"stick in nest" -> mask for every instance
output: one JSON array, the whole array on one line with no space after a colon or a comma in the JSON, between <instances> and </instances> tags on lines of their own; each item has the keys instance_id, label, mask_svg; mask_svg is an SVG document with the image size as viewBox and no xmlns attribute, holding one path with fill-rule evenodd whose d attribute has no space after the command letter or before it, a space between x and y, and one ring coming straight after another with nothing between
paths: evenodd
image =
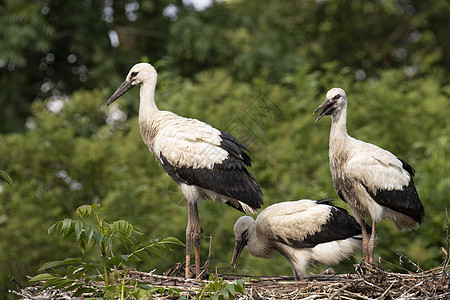
<instances>
[{"instance_id":1,"label":"stick in nest","mask_svg":"<svg viewBox=\"0 0 450 300\"><path fill-rule=\"evenodd\" d=\"M419 272L423 272L423 269L417 264L410 259L409 258L407 255L402 253L398 250L397 251L397 255L399 255L399 261L401 265L403 263L402 259L403 257L407 259L409 263L410 263L416 267L417 269L416 268L416 273Z\"/></svg>"},{"instance_id":2,"label":"stick in nest","mask_svg":"<svg viewBox=\"0 0 450 300\"><path fill-rule=\"evenodd\" d=\"M210 235L209 238L210 240L209 245L209 249L208 256L203 269L200 273L198 277L198 278L202 278L202 275L209 271L210 261L212 249L212 235Z\"/></svg>"},{"instance_id":3,"label":"stick in nest","mask_svg":"<svg viewBox=\"0 0 450 300\"><path fill-rule=\"evenodd\" d=\"M446 220L446 258L443 265L443 272L446 276L450 276L449 275L445 270L448 264L449 260L450 253L449 248L449 228L448 213L447 208L445 208Z\"/></svg>"}]
</instances>

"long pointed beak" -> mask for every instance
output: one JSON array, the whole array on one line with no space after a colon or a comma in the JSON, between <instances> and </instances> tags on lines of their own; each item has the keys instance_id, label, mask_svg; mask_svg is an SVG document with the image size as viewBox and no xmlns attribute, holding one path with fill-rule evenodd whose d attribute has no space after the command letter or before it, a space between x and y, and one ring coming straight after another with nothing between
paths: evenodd
<instances>
[{"instance_id":1,"label":"long pointed beak","mask_svg":"<svg viewBox=\"0 0 450 300\"><path fill-rule=\"evenodd\" d=\"M121 85L108 100L106 103L106 106L110 105L112 103L128 91L135 86L130 82L126 81L124 81Z\"/></svg>"},{"instance_id":2,"label":"long pointed beak","mask_svg":"<svg viewBox=\"0 0 450 300\"><path fill-rule=\"evenodd\" d=\"M334 109L333 108L334 102L328 99L326 99L314 110L313 115L317 112L321 110L323 111L319 114L319 115L315 121L316 122L320 120L323 116L332 114Z\"/></svg>"},{"instance_id":3,"label":"long pointed beak","mask_svg":"<svg viewBox=\"0 0 450 300\"><path fill-rule=\"evenodd\" d=\"M246 242L242 240L236 240L231 264L233 268L235 268L239 259L240 255L246 244Z\"/></svg>"}]
</instances>

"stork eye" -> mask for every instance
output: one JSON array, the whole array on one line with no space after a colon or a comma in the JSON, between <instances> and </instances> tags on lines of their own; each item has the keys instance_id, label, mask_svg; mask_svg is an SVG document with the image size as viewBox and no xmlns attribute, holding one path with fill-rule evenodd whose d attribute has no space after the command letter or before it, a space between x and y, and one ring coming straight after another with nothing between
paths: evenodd
<instances>
[{"instance_id":1,"label":"stork eye","mask_svg":"<svg viewBox=\"0 0 450 300\"><path fill-rule=\"evenodd\" d=\"M333 99L336 100L340 98L341 97L340 94L338 94L334 96Z\"/></svg>"},{"instance_id":2,"label":"stork eye","mask_svg":"<svg viewBox=\"0 0 450 300\"><path fill-rule=\"evenodd\" d=\"M131 75L131 77L135 77L138 73L139 72L132 72Z\"/></svg>"}]
</instances>

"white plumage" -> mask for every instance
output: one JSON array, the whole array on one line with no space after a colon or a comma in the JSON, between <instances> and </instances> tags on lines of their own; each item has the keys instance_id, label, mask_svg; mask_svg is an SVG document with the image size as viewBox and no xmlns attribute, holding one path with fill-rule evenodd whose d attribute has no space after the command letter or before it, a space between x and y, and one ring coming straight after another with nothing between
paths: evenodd
<instances>
[{"instance_id":1,"label":"white plumage","mask_svg":"<svg viewBox=\"0 0 450 300\"><path fill-rule=\"evenodd\" d=\"M324 101L314 112L322 110L316 122L326 115L331 115L332 121L330 134L329 149L330 168L335 188L340 197L348 204L355 217L361 225L365 224L365 219L369 217L372 221L372 236L370 241L363 229L363 249L365 260L369 265L373 264L375 241L375 223L383 219L391 219L399 229L415 229L424 218L424 210L413 182L414 170L410 165L390 152L379 147L356 139L347 135L346 124L347 98L344 90L337 88L329 90Z\"/></svg>"},{"instance_id":2,"label":"white plumage","mask_svg":"<svg viewBox=\"0 0 450 300\"><path fill-rule=\"evenodd\" d=\"M163 115L167 118L164 122L160 122L163 126L156 134L154 142L154 147L150 148L156 155L162 152L170 164L177 167L188 166L196 169L205 168L212 169L215 164L220 164L228 157L229 153L224 149L219 147L222 140L220 137L220 131L205 123L193 119L181 118L171 113Z\"/></svg>"},{"instance_id":3,"label":"white plumage","mask_svg":"<svg viewBox=\"0 0 450 300\"><path fill-rule=\"evenodd\" d=\"M157 79L157 71L148 63L139 63L132 67L123 83L110 98L105 105L109 105L136 85L140 85L139 123L142 139L149 149L157 158L165 170L178 184L188 203L188 223L186 231L186 277L189 277L191 246L193 241L194 247L196 276L199 276L200 262L200 256L199 252L201 231L197 205L203 198L208 198L218 202L223 202L243 212L254 213L263 203L261 191L254 177L247 169L252 163L245 147L233 136L198 120L181 117L171 112L158 110L154 98Z\"/></svg>"},{"instance_id":4,"label":"white plumage","mask_svg":"<svg viewBox=\"0 0 450 300\"><path fill-rule=\"evenodd\" d=\"M317 263L327 265L334 265L347 258L354 252L361 249L361 229L357 221L344 210L331 205L332 198L318 201L305 199L297 201L283 202L271 205L262 211L255 220L249 216L244 216L238 219L234 226L234 233L236 242L231 265L236 265L242 250L245 246L249 253L255 257L270 258L277 252L284 256L290 263L296 280L302 279L306 274L308 266L312 263Z\"/></svg>"}]
</instances>

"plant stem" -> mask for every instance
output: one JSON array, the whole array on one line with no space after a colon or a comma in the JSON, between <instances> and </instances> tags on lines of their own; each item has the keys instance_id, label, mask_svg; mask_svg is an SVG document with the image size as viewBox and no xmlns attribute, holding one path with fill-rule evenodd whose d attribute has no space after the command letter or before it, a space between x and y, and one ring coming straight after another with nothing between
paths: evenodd
<instances>
[{"instance_id":1,"label":"plant stem","mask_svg":"<svg viewBox=\"0 0 450 300\"><path fill-rule=\"evenodd\" d=\"M108 277L106 265L105 259L103 256L103 263L104 273L104 277L105 287L108 287L109 285L108 281Z\"/></svg>"},{"instance_id":2,"label":"plant stem","mask_svg":"<svg viewBox=\"0 0 450 300\"><path fill-rule=\"evenodd\" d=\"M121 287L121 291L120 300L123 300L124 298L124 294L125 282L126 274L124 274L122 281Z\"/></svg>"}]
</instances>

